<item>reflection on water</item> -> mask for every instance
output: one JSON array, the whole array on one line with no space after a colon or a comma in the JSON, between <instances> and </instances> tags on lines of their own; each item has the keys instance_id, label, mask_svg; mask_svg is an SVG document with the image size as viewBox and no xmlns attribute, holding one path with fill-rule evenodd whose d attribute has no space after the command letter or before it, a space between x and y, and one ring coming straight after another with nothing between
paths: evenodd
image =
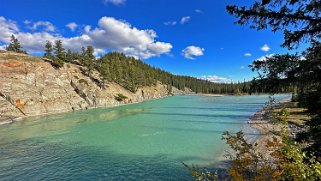
<instances>
[{"instance_id":1,"label":"reflection on water","mask_svg":"<svg viewBox=\"0 0 321 181\"><path fill-rule=\"evenodd\" d=\"M21 140L41 136L48 136L54 134L56 135L65 133L69 131L74 127L80 124L94 123L100 121L111 121L135 115L144 112L147 108L140 108L136 109L127 109L109 110L103 109L91 110L74 113L69 113L56 115L37 117L27 118L23 120L10 125L5 125L0 127L0 144L6 142L14 140ZM23 127L23 129L20 128Z\"/></svg>"},{"instance_id":2,"label":"reflection on water","mask_svg":"<svg viewBox=\"0 0 321 181\"><path fill-rule=\"evenodd\" d=\"M257 132L245 124L248 118L263 106L268 99L268 96L216 97L186 96L177 96L143 103L106 109L95 109L44 117L30 118L13 124L0 126L0 180L89 180L189 180L188 170L183 167L181 163L195 164L212 168L226 147L225 143L221 139L222 131L236 132L243 128L250 138L257 136ZM278 98L287 97L287 95L279 95Z\"/></svg>"}]
</instances>

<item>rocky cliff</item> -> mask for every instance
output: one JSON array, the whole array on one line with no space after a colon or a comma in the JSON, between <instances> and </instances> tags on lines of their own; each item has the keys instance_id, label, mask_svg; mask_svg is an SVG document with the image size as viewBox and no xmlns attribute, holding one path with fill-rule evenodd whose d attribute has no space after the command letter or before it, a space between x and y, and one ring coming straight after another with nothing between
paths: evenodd
<instances>
[{"instance_id":1,"label":"rocky cliff","mask_svg":"<svg viewBox=\"0 0 321 181\"><path fill-rule=\"evenodd\" d=\"M11 120L22 117L57 113L80 110L96 107L108 107L123 104L134 103L164 97L168 95L167 85L164 85L159 82L153 86L140 88L134 93L113 82L106 83L104 86L100 85L100 78L99 73L94 71L90 77L84 74L81 66L67 63L60 69L54 68L49 61L41 58L27 55L8 52L0 52L0 122ZM182 94L182 91L173 88L174 94ZM122 99L117 99L120 94L126 97Z\"/></svg>"}]
</instances>

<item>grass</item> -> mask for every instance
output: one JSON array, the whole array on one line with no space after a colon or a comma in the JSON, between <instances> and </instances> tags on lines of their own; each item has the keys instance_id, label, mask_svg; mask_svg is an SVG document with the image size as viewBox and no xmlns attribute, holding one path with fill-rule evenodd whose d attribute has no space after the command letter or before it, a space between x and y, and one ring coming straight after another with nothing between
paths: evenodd
<instances>
[{"instance_id":1,"label":"grass","mask_svg":"<svg viewBox=\"0 0 321 181\"><path fill-rule=\"evenodd\" d=\"M277 112L279 111L283 108L285 108L287 110L288 114L287 118L288 122L299 125L303 125L306 121L310 120L310 116L306 113L306 109L298 107L296 102L287 102L282 104L282 107L278 108L273 111Z\"/></svg>"},{"instance_id":2,"label":"grass","mask_svg":"<svg viewBox=\"0 0 321 181\"><path fill-rule=\"evenodd\" d=\"M5 52L0 52L0 62L3 61L23 61L38 62L43 60L39 57L23 54L17 53L11 53L10 51L10 53L3 51Z\"/></svg>"}]
</instances>

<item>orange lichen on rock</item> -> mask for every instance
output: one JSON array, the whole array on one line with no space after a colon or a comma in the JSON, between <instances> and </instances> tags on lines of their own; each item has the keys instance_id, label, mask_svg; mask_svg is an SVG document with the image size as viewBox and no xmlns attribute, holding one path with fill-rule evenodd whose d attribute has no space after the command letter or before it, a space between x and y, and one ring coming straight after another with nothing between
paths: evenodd
<instances>
[{"instance_id":1,"label":"orange lichen on rock","mask_svg":"<svg viewBox=\"0 0 321 181\"><path fill-rule=\"evenodd\" d=\"M25 107L25 104L20 101L22 100L18 99L15 101L17 106L22 109Z\"/></svg>"},{"instance_id":2,"label":"orange lichen on rock","mask_svg":"<svg viewBox=\"0 0 321 181\"><path fill-rule=\"evenodd\" d=\"M3 63L3 66L10 67L17 67L21 65L23 63L18 61L12 61L14 62L9 62Z\"/></svg>"}]
</instances>

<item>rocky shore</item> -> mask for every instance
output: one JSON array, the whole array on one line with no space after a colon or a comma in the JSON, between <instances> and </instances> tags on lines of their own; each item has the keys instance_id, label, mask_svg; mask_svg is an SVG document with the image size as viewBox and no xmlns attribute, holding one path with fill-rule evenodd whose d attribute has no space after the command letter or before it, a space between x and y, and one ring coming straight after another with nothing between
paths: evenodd
<instances>
[{"instance_id":1,"label":"rocky shore","mask_svg":"<svg viewBox=\"0 0 321 181\"><path fill-rule=\"evenodd\" d=\"M280 125L271 123L270 117L269 119L267 115L266 116L267 111L266 109L262 109L253 115L253 116L248 122L252 128L254 128L258 130L260 134L260 136L255 140L254 144L257 145L256 148L258 152L263 153L266 151L266 143L270 140L272 140L273 136L276 136L271 133L272 130L276 131L280 131L281 129Z\"/></svg>"},{"instance_id":2,"label":"rocky shore","mask_svg":"<svg viewBox=\"0 0 321 181\"><path fill-rule=\"evenodd\" d=\"M257 151L261 153L266 153L266 143L274 137L279 137L272 133L275 132L280 132L282 128L282 125L278 123L273 123L272 120L272 115L267 113L268 112L267 108L263 108L263 109L254 114L252 118L248 121L251 127L256 129L260 132L260 136L255 141ZM288 119L288 131L289 135L295 137L297 133L303 130L304 129L303 122L309 119L304 112L304 109L296 107L295 103L291 103L290 99L286 99L281 101L277 104L272 107L273 111L278 111L282 108L285 108L289 114ZM296 122L300 120L302 120L301 124L300 124ZM298 116L296 115L301 115L302 116Z\"/></svg>"}]
</instances>

